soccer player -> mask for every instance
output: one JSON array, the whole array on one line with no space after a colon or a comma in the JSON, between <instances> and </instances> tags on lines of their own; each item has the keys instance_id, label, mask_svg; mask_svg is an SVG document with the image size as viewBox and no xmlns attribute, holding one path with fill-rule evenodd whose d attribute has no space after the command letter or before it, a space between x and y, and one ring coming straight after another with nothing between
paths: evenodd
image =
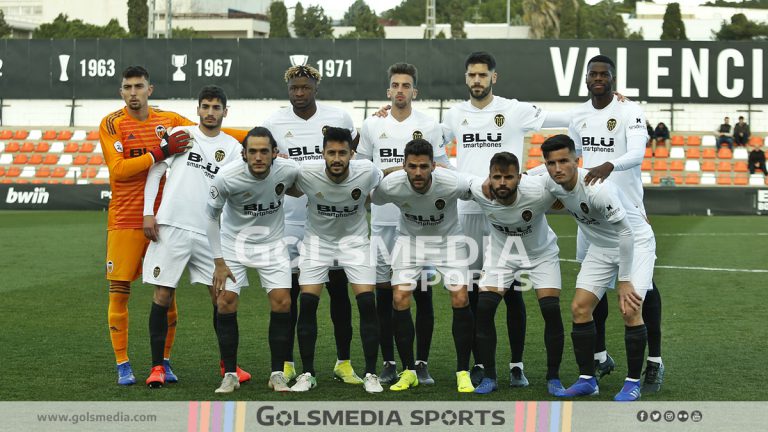
<instances>
[{"instance_id":1,"label":"soccer player","mask_svg":"<svg viewBox=\"0 0 768 432\"><path fill-rule=\"evenodd\" d=\"M283 371L284 363L289 355L292 328L290 317L290 287L291 281L290 260L284 238L284 194L295 182L299 168L297 162L277 157L278 151L277 143L270 132L261 126L249 131L243 141L244 158L223 166L210 189L207 208L207 235L215 262L213 289L217 293L218 315L217 335L226 373L216 393L230 393L240 387L236 365L239 334L237 311L241 289L249 285L245 268L250 267L258 269L262 287L266 290L270 304L269 343L271 354L271 371L269 386L276 391L291 391ZM223 209L220 229L218 221Z\"/></svg>"},{"instance_id":2,"label":"soccer player","mask_svg":"<svg viewBox=\"0 0 768 432\"><path fill-rule=\"evenodd\" d=\"M166 341L168 309L175 296L176 287L185 268L189 269L191 283L207 284L214 307L214 331L217 325L216 293L210 285L213 277L213 260L206 236L207 220L205 216L206 198L204 191L208 191L216 174L223 165L241 159L241 146L234 138L221 132L221 125L227 114L227 97L223 90L216 86L206 86L199 91L197 113L200 118L199 126L188 126L183 128L193 139L192 148L183 154L170 157L153 165L148 174L144 192L144 219L143 224L145 236L151 241L143 264L143 282L155 285L154 295L149 317L149 327L153 368L145 383L154 389L165 384L166 376L163 366L163 351ZM156 218L153 207L161 180L169 167L170 173ZM240 370L242 382L250 379L250 374Z\"/></svg>"},{"instance_id":3,"label":"soccer player","mask_svg":"<svg viewBox=\"0 0 768 432\"><path fill-rule=\"evenodd\" d=\"M383 175L369 160L352 160L353 152L351 148L352 137L349 129L327 126L323 140L323 152L324 162L308 162L303 164L295 185L296 195L305 194L308 200L306 231L299 261L301 294L297 332L304 373L298 376L292 391L305 392L317 386L314 365L315 346L317 339L317 310L323 283L328 282L328 274L331 266L339 266L346 273L357 301L360 320L359 324L365 363L364 389L371 394L384 391L376 374L376 365L378 354L379 332L374 293L376 270L372 262L365 202L371 190L378 185Z\"/></svg>"},{"instance_id":4,"label":"soccer player","mask_svg":"<svg viewBox=\"0 0 768 432\"><path fill-rule=\"evenodd\" d=\"M445 141L457 140L457 163L459 173L473 174L480 166L487 166L495 153L505 151L515 154L523 154L524 133L550 127L567 127L570 117L568 113L546 112L532 104L494 95L493 86L498 78L495 58L487 52L473 52L465 60L465 80L470 96L469 100L455 105L447 112L443 121L443 133ZM525 338L526 313L521 291L515 288L506 290L504 297L507 308L507 325L511 349L510 376L510 387L526 387L528 382L523 370L523 354ZM485 238L490 232L489 224L478 204L473 201L460 201L458 208L459 218L465 235L474 241L480 251L483 247ZM483 365L477 362L477 343L473 348L477 365L472 369L473 384L478 385L483 376ZM482 254L478 254L470 265L470 269L475 277L479 276L483 263ZM475 283L470 291L470 302L477 317L475 309L479 292Z\"/></svg>"},{"instance_id":5,"label":"soccer player","mask_svg":"<svg viewBox=\"0 0 768 432\"><path fill-rule=\"evenodd\" d=\"M444 167L451 167L442 142L442 132L438 123L426 114L412 109L412 101L417 95L417 70L415 66L405 63L395 63L388 68L389 87L386 91L392 107L389 117L373 116L365 120L362 127L356 158L372 160L376 167L383 170L385 175L403 169L404 149L407 142L417 138L424 138L432 144L436 163ZM371 236L377 243L377 261L376 292L380 329L380 342L384 363L380 379L383 384L393 384L397 378L392 329L392 314L391 255L395 242L400 211L394 204L389 203L382 206L371 205ZM420 384L433 384L434 380L430 375L427 366L434 324L431 283L413 292L417 307L415 325L417 346L415 367Z\"/></svg>"},{"instance_id":6,"label":"soccer player","mask_svg":"<svg viewBox=\"0 0 768 432\"><path fill-rule=\"evenodd\" d=\"M474 392L469 373L469 362L474 331L473 318L467 295L468 267L468 249L457 218L457 198L469 198L469 182L462 176L450 170L436 167L433 156L433 146L424 139L414 139L407 144L404 150L404 169L386 176L371 195L372 203L379 205L394 203L401 211L399 236L396 241L392 258L393 314L394 337L404 369L398 382L389 388L394 391L402 391L419 385L413 353L414 329L410 311L410 302L413 290L424 265L433 264L443 276L445 286L449 289L453 311L452 329L457 359L457 386L459 392Z\"/></svg>"},{"instance_id":7,"label":"soccer player","mask_svg":"<svg viewBox=\"0 0 768 432\"><path fill-rule=\"evenodd\" d=\"M471 183L472 199L479 205L491 226L490 240L485 250L476 317L476 335L479 359L484 366L485 376L474 393L487 394L497 389L495 361L496 345L495 313L505 291L517 279L534 288L545 323L544 340L547 353L547 384L549 393L555 395L564 390L559 379L559 369L563 353L564 333L559 301L561 282L557 238L548 225L545 215L556 199L545 187L546 176L520 176L518 157L508 152L499 152L491 158L488 180L493 199L489 200L483 195L482 179L474 178ZM521 272L529 274L524 279L519 276Z\"/></svg>"},{"instance_id":8,"label":"soccer player","mask_svg":"<svg viewBox=\"0 0 768 432\"><path fill-rule=\"evenodd\" d=\"M190 137L186 131L179 131L169 136L167 131L176 126L193 125L191 121L178 114L148 107L148 99L153 91L148 71L140 66L129 66L123 71L120 89L120 94L125 103L125 107L108 115L101 120L99 132L101 148L108 168L112 195L109 206L107 232L106 277L109 282L108 324L112 345L116 359L119 385L133 385L136 381L128 358L128 305L131 283L141 274L142 260L149 241L145 238L142 228L143 193L148 170L155 163L175 154L185 151ZM175 335L177 315L175 300L169 305L166 344L163 354L166 377L168 381L176 380L168 360ZM156 209L160 202L159 193L155 205Z\"/></svg>"},{"instance_id":9,"label":"soccer player","mask_svg":"<svg viewBox=\"0 0 768 432\"><path fill-rule=\"evenodd\" d=\"M557 135L546 140L541 146L549 176L546 185L549 191L559 199L581 228L590 245L576 280L576 288L571 307L573 318L572 341L580 375L576 383L557 395L564 397L592 395L599 392L593 365L596 331L592 313L599 300L603 297L607 289L613 289L618 275L617 291L619 307L625 324L625 340L628 372L623 388L613 399L620 401L635 401L641 397L640 380L648 334L642 316L642 303L646 293L651 289L655 254L655 240L653 232L645 217L629 198L610 181L591 185L584 181L588 171L578 168L578 161L573 140L566 135Z\"/></svg>"},{"instance_id":10,"label":"soccer player","mask_svg":"<svg viewBox=\"0 0 768 432\"><path fill-rule=\"evenodd\" d=\"M569 126L569 134L575 143L577 154L581 155L588 170L585 182L592 184L608 179L617 185L638 210L645 214L640 166L644 157L647 130L645 126L645 115L638 103L627 101L621 101L612 92L616 85L616 70L614 62L608 57L599 54L588 61L586 83L591 96L589 100L572 111L573 117ZM663 382L664 368L661 358L661 300L657 286L653 282L653 289L647 292L643 307L643 319L647 326L649 353L644 373L643 393L659 392ZM595 361L597 378L609 374L616 365L607 353L605 343L605 324L608 313L607 299L603 297L594 312L597 335ZM582 261L588 246L586 239L580 228L577 234L577 260Z\"/></svg>"}]
</instances>

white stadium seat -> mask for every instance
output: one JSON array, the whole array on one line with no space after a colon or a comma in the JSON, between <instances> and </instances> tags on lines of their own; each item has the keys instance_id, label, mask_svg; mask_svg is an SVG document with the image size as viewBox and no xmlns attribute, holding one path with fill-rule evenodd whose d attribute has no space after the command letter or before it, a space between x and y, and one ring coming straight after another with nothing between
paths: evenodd
<instances>
[{"instance_id":1,"label":"white stadium seat","mask_svg":"<svg viewBox=\"0 0 768 432\"><path fill-rule=\"evenodd\" d=\"M27 140L40 140L42 137L42 131L40 130L30 130L28 137L27 135Z\"/></svg>"},{"instance_id":2,"label":"white stadium seat","mask_svg":"<svg viewBox=\"0 0 768 432\"><path fill-rule=\"evenodd\" d=\"M62 142L56 141L58 142L52 142L49 151L51 153L62 153L64 149L64 143Z\"/></svg>"},{"instance_id":3,"label":"white stadium seat","mask_svg":"<svg viewBox=\"0 0 768 432\"><path fill-rule=\"evenodd\" d=\"M35 167L31 166L25 166L22 170L21 174L20 175L21 178L30 178L34 177L35 173Z\"/></svg>"},{"instance_id":4,"label":"white stadium seat","mask_svg":"<svg viewBox=\"0 0 768 432\"><path fill-rule=\"evenodd\" d=\"M763 174L761 173L757 173L755 174L751 174L749 178L749 185L754 186L763 186L764 184L765 178Z\"/></svg>"},{"instance_id":5,"label":"white stadium seat","mask_svg":"<svg viewBox=\"0 0 768 432\"><path fill-rule=\"evenodd\" d=\"M715 185L716 183L715 173L703 173L701 179L701 185Z\"/></svg>"},{"instance_id":6,"label":"white stadium seat","mask_svg":"<svg viewBox=\"0 0 768 432\"><path fill-rule=\"evenodd\" d=\"M702 147L715 147L716 145L716 139L714 135L704 135L706 136L702 136Z\"/></svg>"},{"instance_id":7,"label":"white stadium seat","mask_svg":"<svg viewBox=\"0 0 768 432\"><path fill-rule=\"evenodd\" d=\"M0 157L0 165L8 165L12 164L13 160L13 155L11 154L3 153Z\"/></svg>"},{"instance_id":8,"label":"white stadium seat","mask_svg":"<svg viewBox=\"0 0 768 432\"><path fill-rule=\"evenodd\" d=\"M85 139L86 137L86 131L84 130L75 130L71 139L73 141L80 141Z\"/></svg>"},{"instance_id":9,"label":"white stadium seat","mask_svg":"<svg viewBox=\"0 0 768 432\"><path fill-rule=\"evenodd\" d=\"M100 167L98 172L96 176L97 179L108 179L109 177L109 172L107 167Z\"/></svg>"},{"instance_id":10,"label":"white stadium seat","mask_svg":"<svg viewBox=\"0 0 768 432\"><path fill-rule=\"evenodd\" d=\"M736 160L747 160L748 158L748 153L745 147L738 147L734 149L733 154L733 158Z\"/></svg>"},{"instance_id":11,"label":"white stadium seat","mask_svg":"<svg viewBox=\"0 0 768 432\"><path fill-rule=\"evenodd\" d=\"M684 170L688 172L699 172L700 170L700 162L697 160L688 160L685 162L685 166Z\"/></svg>"},{"instance_id":12,"label":"white stadium seat","mask_svg":"<svg viewBox=\"0 0 768 432\"><path fill-rule=\"evenodd\" d=\"M71 165L73 161L73 156L70 154L63 154L60 158L58 162L58 165L67 166L67 165Z\"/></svg>"},{"instance_id":13,"label":"white stadium seat","mask_svg":"<svg viewBox=\"0 0 768 432\"><path fill-rule=\"evenodd\" d=\"M672 147L670 151L670 153L669 157L672 159L684 159L685 157L685 153L683 147Z\"/></svg>"},{"instance_id":14,"label":"white stadium seat","mask_svg":"<svg viewBox=\"0 0 768 432\"><path fill-rule=\"evenodd\" d=\"M652 183L652 179L650 173L646 172L642 172L641 175L641 179L643 184L650 184Z\"/></svg>"}]
</instances>

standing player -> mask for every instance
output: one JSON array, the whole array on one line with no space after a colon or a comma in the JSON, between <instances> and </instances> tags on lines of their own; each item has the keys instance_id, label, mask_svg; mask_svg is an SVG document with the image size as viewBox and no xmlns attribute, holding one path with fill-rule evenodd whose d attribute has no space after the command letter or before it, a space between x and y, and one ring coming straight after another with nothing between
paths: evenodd
<instances>
[{"instance_id":1,"label":"standing player","mask_svg":"<svg viewBox=\"0 0 768 432\"><path fill-rule=\"evenodd\" d=\"M136 381L128 357L128 304L130 292L130 283L141 274L142 258L149 242L145 237L142 228L143 193L148 169L155 163L175 154L185 151L190 135L185 131L179 131L169 136L166 132L175 126L194 125L191 121L175 113L163 111L149 107L148 100L153 90L147 70L140 66L130 66L123 71L120 92L126 106L102 119L99 132L101 148L108 168L112 195L109 206L107 233L106 276L109 286L108 326L117 364L118 385L133 385ZM175 335L177 314L175 300L168 310L168 329L163 357L168 360ZM169 363L166 359L164 363L167 380L176 380ZM161 198L158 194L154 207L159 205Z\"/></svg>"},{"instance_id":2,"label":"standing player","mask_svg":"<svg viewBox=\"0 0 768 432\"><path fill-rule=\"evenodd\" d=\"M547 353L547 386L550 394L555 395L564 390L559 379L559 369L563 354L564 333L559 301L561 285L561 277L556 236L548 225L545 215L556 199L544 186L546 176L520 176L517 156L507 152L501 152L494 155L490 162L489 185L493 199L489 200L483 195L482 180L472 181L471 191L473 200L479 205L491 226L490 241L485 250L476 317L476 334L479 359L484 366L485 377L474 392L482 394L489 393L497 389L495 361L496 345L495 313L504 293L521 272L529 274L523 281L535 289L545 323L544 340Z\"/></svg>"},{"instance_id":3,"label":"standing player","mask_svg":"<svg viewBox=\"0 0 768 432\"><path fill-rule=\"evenodd\" d=\"M270 132L262 127L257 127L248 132L242 143L244 152L243 161L232 162L222 168L209 191L207 235L213 254L215 265L213 288L217 294L218 316L217 337L226 372L217 393L230 393L240 387L236 365L239 334L237 311L241 288L249 286L245 267L252 267L258 270L262 287L267 291L270 303L269 343L271 354L271 374L268 385L276 391L291 391L283 371L284 363L288 356L292 329L290 319L290 260L284 240L284 218L283 201L285 191L294 184L299 168L296 162L277 157L277 144ZM219 228L219 217L223 210L224 214Z\"/></svg>"},{"instance_id":4,"label":"standing player","mask_svg":"<svg viewBox=\"0 0 768 432\"><path fill-rule=\"evenodd\" d=\"M201 89L198 98L199 125L182 128L194 138L194 146L182 155L177 155L155 164L149 171L144 192L144 234L151 241L143 265L143 282L155 285L154 296L149 317L149 328L152 356L152 371L146 382L151 388L161 387L166 380L163 364L163 350L166 340L168 309L175 297L175 289L185 268L189 268L191 283L207 284L214 307L214 331L216 327L216 294L210 285L213 277L213 261L206 237L207 220L205 216L206 196L203 192L208 190L221 166L240 159L241 147L235 139L221 132L221 125L227 114L227 98L223 90L216 86L208 86ZM171 172L156 218L153 205L158 194L159 184L170 166ZM241 370L241 382L250 379L250 374Z\"/></svg>"},{"instance_id":5,"label":"standing player","mask_svg":"<svg viewBox=\"0 0 768 432\"><path fill-rule=\"evenodd\" d=\"M386 174L402 169L405 144L413 139L424 138L432 144L436 162L445 167L451 167L442 142L442 132L437 122L427 115L412 108L412 101L417 95L417 70L415 66L405 63L395 63L388 68L389 84L387 94L392 106L390 115L386 117L373 116L365 120L362 127L356 158L372 160L374 164ZM397 377L392 330L392 313L391 256L395 242L400 211L393 203L381 206L373 204L371 208L371 236L377 244L377 260L376 293L380 327L380 340L384 365L380 379L383 384L393 384ZM417 305L416 322L416 373L421 384L433 384L427 365L434 324L431 285L427 284L426 288L418 288L413 295Z\"/></svg>"},{"instance_id":6,"label":"standing player","mask_svg":"<svg viewBox=\"0 0 768 432\"><path fill-rule=\"evenodd\" d=\"M619 100L612 92L616 82L615 63L608 57L600 55L588 60L586 83L591 99L572 111L573 117L569 126L569 134L575 143L577 154L581 154L588 171L585 181L590 185L610 178L642 213L646 214L643 202L643 191L640 166L643 160L647 135L645 115L638 103ZM647 326L649 351L642 392L658 392L663 382L664 368L661 358L661 300L657 287L653 283L653 289L647 292L643 307L643 318ZM597 377L608 374L613 370L615 363L606 352L605 341L605 324L608 313L607 299L603 297L595 310L595 322L597 329L597 338L595 360ZM577 260L582 261L589 245L580 228L577 235Z\"/></svg>"},{"instance_id":7,"label":"standing player","mask_svg":"<svg viewBox=\"0 0 768 432\"><path fill-rule=\"evenodd\" d=\"M570 114L546 112L532 104L493 95L493 86L497 80L495 57L486 52L474 52L465 60L466 82L470 99L454 106L447 112L443 122L443 134L446 142L456 138L458 172L472 174L481 166L487 166L495 152L506 151L515 154L522 154L525 133L547 127L567 127L570 118ZM525 387L529 383L523 371L522 359L525 339L526 313L521 291L509 288L504 296L507 307L507 324L511 349L510 376L510 387ZM459 202L458 213L464 233L482 250L485 238L490 232L488 222L478 204L472 201ZM474 276L479 275L483 262L482 254L478 254L475 261L469 264ZM473 382L476 386L482 378L482 365L478 364L472 370ZM474 310L477 300L478 291L475 284L470 292L470 300ZM477 344L473 349L477 361Z\"/></svg>"},{"instance_id":8,"label":"standing player","mask_svg":"<svg viewBox=\"0 0 768 432\"><path fill-rule=\"evenodd\" d=\"M468 254L466 242L461 233L457 215L457 198L469 198L469 183L465 178L450 170L435 167L432 144L423 139L416 139L409 142L404 149L404 170L395 172L384 178L379 186L371 195L372 203L379 205L394 203L401 211L399 236L396 241L392 258L393 314L394 336L404 369L398 382L389 388L394 391L401 391L420 385L415 370L413 349L414 329L409 302L424 265L433 264L444 277L444 284L450 291L453 314L452 330L457 358L457 387L459 392L474 392L469 373L469 362L474 331L473 318L467 295L468 270L467 266Z\"/></svg>"},{"instance_id":9,"label":"standing player","mask_svg":"<svg viewBox=\"0 0 768 432\"><path fill-rule=\"evenodd\" d=\"M557 135L546 140L541 146L549 176L546 186L563 204L579 225L588 241L589 246L577 278L575 292L571 307L573 318L572 341L580 375L576 383L557 395L564 397L592 395L599 392L593 365L596 331L592 313L598 302L608 289L613 289L617 276L619 280L617 290L619 306L625 325L625 340L628 372L623 388L613 399L620 401L635 401L641 397L640 380L647 340L647 333L642 314L642 303L646 292L652 288L652 278L655 259L655 241L653 232L645 217L629 198L611 182L588 185L585 180L588 171L579 168L573 140L565 135Z\"/></svg>"},{"instance_id":10,"label":"standing player","mask_svg":"<svg viewBox=\"0 0 768 432\"><path fill-rule=\"evenodd\" d=\"M307 195L308 203L306 229L299 263L301 295L297 332L304 373L299 375L291 391L306 392L317 385L314 366L315 347L317 339L317 310L323 283L328 283L328 274L332 266L340 266L350 281L358 306L360 321L360 333L365 360L364 389L370 393L377 393L383 390L376 374L379 338L379 326L376 313L374 289L376 277L371 252L365 206L365 202L371 190L379 184L382 174L370 161L362 160L351 161L353 151L351 147L352 137L349 129L327 126L323 140L323 152L324 162L308 162L303 164L296 183L296 192Z\"/></svg>"}]
</instances>

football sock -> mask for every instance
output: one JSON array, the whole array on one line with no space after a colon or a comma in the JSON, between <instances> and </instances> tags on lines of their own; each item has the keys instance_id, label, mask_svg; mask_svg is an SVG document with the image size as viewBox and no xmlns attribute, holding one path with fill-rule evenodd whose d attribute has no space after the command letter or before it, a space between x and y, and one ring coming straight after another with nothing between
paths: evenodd
<instances>
[{"instance_id":1,"label":"football sock","mask_svg":"<svg viewBox=\"0 0 768 432\"><path fill-rule=\"evenodd\" d=\"M547 371L546 378L547 380L559 378L559 370L562 359L564 344L564 329L558 297L544 297L538 300L541 312L545 322L544 335L544 340L547 356Z\"/></svg>"},{"instance_id":2,"label":"football sock","mask_svg":"<svg viewBox=\"0 0 768 432\"><path fill-rule=\"evenodd\" d=\"M392 324L393 298L393 289L376 288L376 304L380 330L380 342L382 357L384 361L395 362L394 351L394 344Z\"/></svg>"},{"instance_id":3,"label":"football sock","mask_svg":"<svg viewBox=\"0 0 768 432\"><path fill-rule=\"evenodd\" d=\"M653 289L647 291L642 310L643 320L646 324L648 345L648 357L661 357L661 327L662 305L659 291L654 281L653 283Z\"/></svg>"},{"instance_id":4,"label":"football sock","mask_svg":"<svg viewBox=\"0 0 768 432\"><path fill-rule=\"evenodd\" d=\"M348 280L344 270L329 270L329 281L326 285L330 299L330 313L334 328L334 333L337 350L337 359L344 360L350 360L350 348L353 331L351 322L352 318L351 304L349 299L348 288Z\"/></svg>"},{"instance_id":5,"label":"football sock","mask_svg":"<svg viewBox=\"0 0 768 432\"><path fill-rule=\"evenodd\" d=\"M288 342L290 337L291 325L291 321L290 312L276 312L272 311L270 315L269 332L269 343L271 354L271 371L283 371L284 363L288 356L289 347Z\"/></svg>"},{"instance_id":6,"label":"football sock","mask_svg":"<svg viewBox=\"0 0 768 432\"><path fill-rule=\"evenodd\" d=\"M412 294L416 304L415 328L416 334L416 358L427 363L429 357L434 327L434 311L432 299L432 286L426 286L425 291L419 288Z\"/></svg>"},{"instance_id":7,"label":"football sock","mask_svg":"<svg viewBox=\"0 0 768 432\"><path fill-rule=\"evenodd\" d=\"M477 308L480 290L476 283L472 283L471 290L468 286L468 293L469 306L471 311L473 315L473 320L477 319ZM471 350L472 355L474 359L474 364L482 364L481 356L480 351L478 347L478 343L477 339L473 338ZM473 324L476 326L476 320Z\"/></svg>"},{"instance_id":8,"label":"football sock","mask_svg":"<svg viewBox=\"0 0 768 432\"><path fill-rule=\"evenodd\" d=\"M504 298L507 308L507 328L511 351L511 358L512 362L522 362L525 342L526 328L526 309L522 294L522 292L515 289L514 283L505 293Z\"/></svg>"},{"instance_id":9,"label":"football sock","mask_svg":"<svg viewBox=\"0 0 768 432\"><path fill-rule=\"evenodd\" d=\"M218 314L217 325L217 335L219 343L220 353L221 359L224 364L225 372L236 372L237 358L237 353L239 341L239 329L237 319L237 312L232 313Z\"/></svg>"},{"instance_id":10,"label":"football sock","mask_svg":"<svg viewBox=\"0 0 768 432\"><path fill-rule=\"evenodd\" d=\"M574 352L580 375L585 376L594 376L595 371L594 360L595 330L595 321L590 321L586 323L573 323L572 331L571 335Z\"/></svg>"},{"instance_id":11,"label":"football sock","mask_svg":"<svg viewBox=\"0 0 768 432\"><path fill-rule=\"evenodd\" d=\"M502 299L502 296L494 292L487 292L479 292L477 311L475 315L476 334L475 343L479 351L479 357L475 358L476 363L483 363L485 376L492 379L497 379L495 362L497 342L497 338L495 322L495 317L498 306Z\"/></svg>"},{"instance_id":12,"label":"football sock","mask_svg":"<svg viewBox=\"0 0 768 432\"><path fill-rule=\"evenodd\" d=\"M403 369L414 370L414 355L413 344L415 337L415 330L411 315L410 309L399 311L393 308L393 326L395 342L400 356Z\"/></svg>"},{"instance_id":13,"label":"football sock","mask_svg":"<svg viewBox=\"0 0 768 432\"><path fill-rule=\"evenodd\" d=\"M314 376L315 374L314 363L315 347L317 339L317 311L319 300L318 296L308 293L302 293L300 296L300 309L299 318L297 324L297 333L299 345L299 350L303 365L304 373L308 372Z\"/></svg>"},{"instance_id":14,"label":"football sock","mask_svg":"<svg viewBox=\"0 0 768 432\"><path fill-rule=\"evenodd\" d=\"M457 371L468 371L473 340L474 332L474 319L470 306L466 306L461 308L453 308L453 314L452 331L457 357Z\"/></svg>"},{"instance_id":15,"label":"football sock","mask_svg":"<svg viewBox=\"0 0 768 432\"><path fill-rule=\"evenodd\" d=\"M647 341L647 332L645 324L635 326L625 326L625 344L627 356L627 378L640 379L644 358Z\"/></svg>"},{"instance_id":16,"label":"football sock","mask_svg":"<svg viewBox=\"0 0 768 432\"><path fill-rule=\"evenodd\" d=\"M108 325L111 341L115 356L116 362L120 364L128 361L127 349L128 341L129 324L128 319L128 304L130 293L130 282L118 281L109 281L108 310Z\"/></svg>"},{"instance_id":17,"label":"football sock","mask_svg":"<svg viewBox=\"0 0 768 432\"><path fill-rule=\"evenodd\" d=\"M163 364L165 341L168 329L168 307L161 306L153 302L151 308L149 316L149 330L152 361L152 366L158 366Z\"/></svg>"},{"instance_id":18,"label":"football sock","mask_svg":"<svg viewBox=\"0 0 768 432\"><path fill-rule=\"evenodd\" d=\"M176 333L178 316L177 309L176 296L174 295L170 306L168 310L167 318L168 322L168 328L164 348L164 358L169 359L174 342Z\"/></svg>"},{"instance_id":19,"label":"football sock","mask_svg":"<svg viewBox=\"0 0 768 432\"><path fill-rule=\"evenodd\" d=\"M365 292L357 295L356 298L359 314L360 334L365 361L366 373L376 374L376 365L378 358L379 332L379 325L376 312L375 300L375 296L373 292Z\"/></svg>"},{"instance_id":20,"label":"football sock","mask_svg":"<svg viewBox=\"0 0 768 432\"><path fill-rule=\"evenodd\" d=\"M300 293L300 286L298 280L298 273L292 273L292 282L290 295L291 297L290 322L290 333L288 343L288 353L287 361L292 362L294 361L294 349L296 333L296 328L298 316L298 301Z\"/></svg>"},{"instance_id":21,"label":"football sock","mask_svg":"<svg viewBox=\"0 0 768 432\"><path fill-rule=\"evenodd\" d=\"M215 303L213 306L213 314L212 321L214 332L218 331L217 330L218 309L218 307Z\"/></svg>"},{"instance_id":22,"label":"football sock","mask_svg":"<svg viewBox=\"0 0 768 432\"><path fill-rule=\"evenodd\" d=\"M596 334L595 347L595 353L606 351L606 346L605 337L606 327L605 327L609 311L608 307L607 296L605 294L597 304L593 312L593 319L595 323Z\"/></svg>"}]
</instances>

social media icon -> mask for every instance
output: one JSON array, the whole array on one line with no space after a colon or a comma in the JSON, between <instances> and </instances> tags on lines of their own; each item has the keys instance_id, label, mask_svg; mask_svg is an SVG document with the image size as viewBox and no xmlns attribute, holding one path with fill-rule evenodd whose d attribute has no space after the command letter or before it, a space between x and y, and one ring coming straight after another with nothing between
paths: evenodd
<instances>
[{"instance_id":1,"label":"social media icon","mask_svg":"<svg viewBox=\"0 0 768 432\"><path fill-rule=\"evenodd\" d=\"M702 421L703 417L702 413L700 411L696 410L691 412L691 420L694 422L698 422Z\"/></svg>"},{"instance_id":2,"label":"social media icon","mask_svg":"<svg viewBox=\"0 0 768 432\"><path fill-rule=\"evenodd\" d=\"M648 413L645 411L642 410L637 413L637 417L638 421L643 422L647 421L648 417Z\"/></svg>"},{"instance_id":3,"label":"social media icon","mask_svg":"<svg viewBox=\"0 0 768 432\"><path fill-rule=\"evenodd\" d=\"M650 413L650 417L653 422L657 422L661 420L661 413L658 411L654 411Z\"/></svg>"},{"instance_id":4,"label":"social media icon","mask_svg":"<svg viewBox=\"0 0 768 432\"><path fill-rule=\"evenodd\" d=\"M679 421L682 422L688 421L689 415L687 411L680 411L677 416Z\"/></svg>"},{"instance_id":5,"label":"social media icon","mask_svg":"<svg viewBox=\"0 0 768 432\"><path fill-rule=\"evenodd\" d=\"M668 422L673 422L676 416L674 412L672 411L666 411L664 414L664 419Z\"/></svg>"}]
</instances>

